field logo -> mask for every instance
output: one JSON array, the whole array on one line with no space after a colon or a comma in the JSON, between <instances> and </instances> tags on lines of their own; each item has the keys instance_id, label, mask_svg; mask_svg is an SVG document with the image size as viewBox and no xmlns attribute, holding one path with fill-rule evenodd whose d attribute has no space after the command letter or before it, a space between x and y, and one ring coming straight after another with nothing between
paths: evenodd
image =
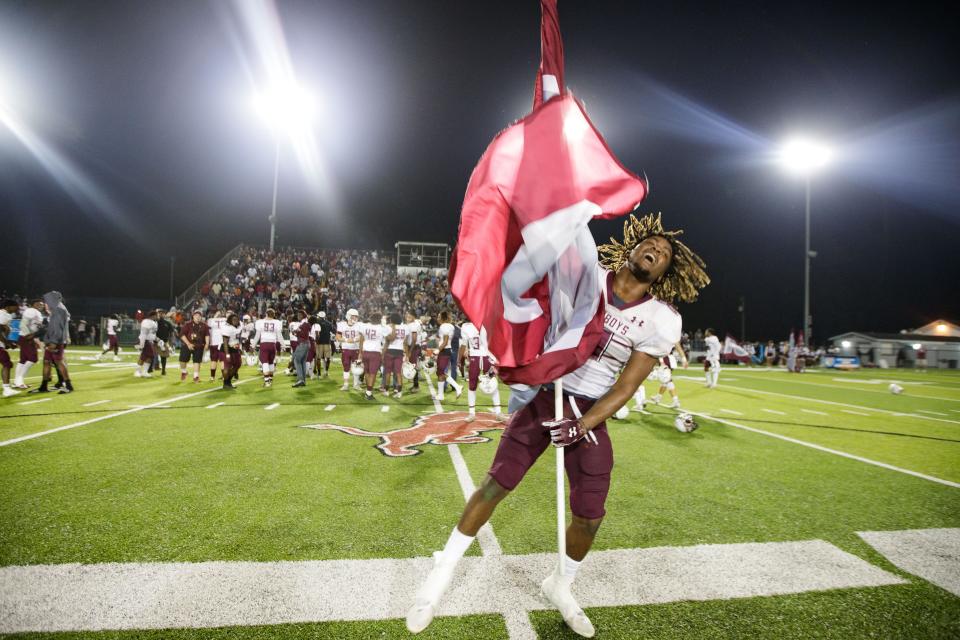
<instances>
[{"instance_id":1,"label":"field logo","mask_svg":"<svg viewBox=\"0 0 960 640\"><path fill-rule=\"evenodd\" d=\"M390 457L404 457L417 455L422 452L414 447L429 444L444 445L486 443L490 438L482 436L482 432L502 429L506 426L494 413L478 412L474 422L466 422L467 412L459 411L440 414L433 414L416 418L411 427L384 432L373 432L354 427L326 423L307 425L301 425L301 428L324 430L334 430L354 436L381 438L381 442L375 446L382 453Z\"/></svg>"}]
</instances>

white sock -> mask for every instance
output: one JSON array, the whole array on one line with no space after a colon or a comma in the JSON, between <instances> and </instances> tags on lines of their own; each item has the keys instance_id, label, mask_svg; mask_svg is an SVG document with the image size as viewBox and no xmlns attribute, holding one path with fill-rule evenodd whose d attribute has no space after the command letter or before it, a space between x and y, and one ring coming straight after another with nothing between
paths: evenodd
<instances>
[{"instance_id":1,"label":"white sock","mask_svg":"<svg viewBox=\"0 0 960 640\"><path fill-rule=\"evenodd\" d=\"M441 554L442 561L455 563L461 559L474 540L474 536L468 536L460 532L455 526Z\"/></svg>"},{"instance_id":2,"label":"white sock","mask_svg":"<svg viewBox=\"0 0 960 640\"><path fill-rule=\"evenodd\" d=\"M11 387L10 383L3 383L3 388L6 389Z\"/></svg>"},{"instance_id":3,"label":"white sock","mask_svg":"<svg viewBox=\"0 0 960 640\"><path fill-rule=\"evenodd\" d=\"M145 362L141 364L141 369L143 374L147 374L148 372L149 364L151 363L147 362Z\"/></svg>"},{"instance_id":4,"label":"white sock","mask_svg":"<svg viewBox=\"0 0 960 640\"><path fill-rule=\"evenodd\" d=\"M492 400L493 404L494 412L498 414L501 413L501 407L500 402L499 389L496 389L492 395Z\"/></svg>"},{"instance_id":5,"label":"white sock","mask_svg":"<svg viewBox=\"0 0 960 640\"><path fill-rule=\"evenodd\" d=\"M360 376L356 374L353 375L354 381L354 385L356 386L360 385Z\"/></svg>"},{"instance_id":6,"label":"white sock","mask_svg":"<svg viewBox=\"0 0 960 640\"><path fill-rule=\"evenodd\" d=\"M717 383L720 371L718 370L712 372L713 381L713 385L716 385Z\"/></svg>"},{"instance_id":7,"label":"white sock","mask_svg":"<svg viewBox=\"0 0 960 640\"><path fill-rule=\"evenodd\" d=\"M456 392L458 395L463 392L462 391L462 387L455 381L451 378L447 378L447 380L451 386Z\"/></svg>"},{"instance_id":8,"label":"white sock","mask_svg":"<svg viewBox=\"0 0 960 640\"><path fill-rule=\"evenodd\" d=\"M445 380L440 380L442 381L438 381L438 399L443 402L444 396Z\"/></svg>"},{"instance_id":9,"label":"white sock","mask_svg":"<svg viewBox=\"0 0 960 640\"><path fill-rule=\"evenodd\" d=\"M35 363L28 361L22 365L23 367L21 374L20 383L22 383L27 376L29 371Z\"/></svg>"},{"instance_id":10,"label":"white sock","mask_svg":"<svg viewBox=\"0 0 960 640\"><path fill-rule=\"evenodd\" d=\"M20 363L17 363L15 371L14 383L18 386L23 384L23 372L24 364Z\"/></svg>"},{"instance_id":11,"label":"white sock","mask_svg":"<svg viewBox=\"0 0 960 640\"><path fill-rule=\"evenodd\" d=\"M470 415L475 415L476 411L476 390L472 391L468 389L468 399L469 411Z\"/></svg>"},{"instance_id":12,"label":"white sock","mask_svg":"<svg viewBox=\"0 0 960 640\"><path fill-rule=\"evenodd\" d=\"M582 562L583 561L576 561L565 555L564 559L563 576L570 580L573 580Z\"/></svg>"},{"instance_id":13,"label":"white sock","mask_svg":"<svg viewBox=\"0 0 960 640\"><path fill-rule=\"evenodd\" d=\"M261 366L262 372L265 377L269 375L270 365L264 362Z\"/></svg>"},{"instance_id":14,"label":"white sock","mask_svg":"<svg viewBox=\"0 0 960 640\"><path fill-rule=\"evenodd\" d=\"M350 375L348 372L344 372L343 375L344 384L348 384Z\"/></svg>"}]
</instances>

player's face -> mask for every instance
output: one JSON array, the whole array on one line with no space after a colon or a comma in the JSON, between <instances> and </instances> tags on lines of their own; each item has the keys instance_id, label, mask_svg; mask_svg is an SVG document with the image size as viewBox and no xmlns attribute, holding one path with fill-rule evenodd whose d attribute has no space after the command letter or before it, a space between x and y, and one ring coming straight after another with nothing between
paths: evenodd
<instances>
[{"instance_id":1,"label":"player's face","mask_svg":"<svg viewBox=\"0 0 960 640\"><path fill-rule=\"evenodd\" d=\"M638 280L646 282L656 282L666 271L670 266L673 256L672 246L666 239L660 236L651 236L638 244L630 254L627 265L631 272Z\"/></svg>"}]
</instances>

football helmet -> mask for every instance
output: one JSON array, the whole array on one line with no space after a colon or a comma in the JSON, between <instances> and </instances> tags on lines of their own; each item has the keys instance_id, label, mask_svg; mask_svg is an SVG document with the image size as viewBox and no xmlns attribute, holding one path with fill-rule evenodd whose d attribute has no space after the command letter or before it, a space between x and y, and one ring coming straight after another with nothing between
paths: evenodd
<instances>
[{"instance_id":1,"label":"football helmet","mask_svg":"<svg viewBox=\"0 0 960 640\"><path fill-rule=\"evenodd\" d=\"M416 375L416 364L409 362L404 362L402 366L402 375L404 379L409 380L413 380Z\"/></svg>"},{"instance_id":2,"label":"football helmet","mask_svg":"<svg viewBox=\"0 0 960 640\"><path fill-rule=\"evenodd\" d=\"M681 413L674 419L674 425L677 430L683 433L690 433L697 429L699 425L695 421L693 416L688 413Z\"/></svg>"},{"instance_id":3,"label":"football helmet","mask_svg":"<svg viewBox=\"0 0 960 640\"><path fill-rule=\"evenodd\" d=\"M424 360L422 365L425 371L430 374L434 374L436 370L436 361L431 357Z\"/></svg>"},{"instance_id":4,"label":"football helmet","mask_svg":"<svg viewBox=\"0 0 960 640\"><path fill-rule=\"evenodd\" d=\"M352 373L355 375L362 375L364 372L364 366L361 360L357 360L352 363L350 368Z\"/></svg>"},{"instance_id":5,"label":"football helmet","mask_svg":"<svg viewBox=\"0 0 960 640\"><path fill-rule=\"evenodd\" d=\"M615 412L614 417L618 420L625 420L629 415L629 409L627 406L623 406Z\"/></svg>"},{"instance_id":6,"label":"football helmet","mask_svg":"<svg viewBox=\"0 0 960 640\"><path fill-rule=\"evenodd\" d=\"M482 392L488 395L491 395L497 391L498 385L497 377L493 374L485 373L480 376L479 381L479 387Z\"/></svg>"},{"instance_id":7,"label":"football helmet","mask_svg":"<svg viewBox=\"0 0 960 640\"><path fill-rule=\"evenodd\" d=\"M889 386L889 391L897 396L903 392L903 387L895 383L891 383Z\"/></svg>"},{"instance_id":8,"label":"football helmet","mask_svg":"<svg viewBox=\"0 0 960 640\"><path fill-rule=\"evenodd\" d=\"M258 360L258 356L255 354L248 354L246 357L246 362L248 366L256 366Z\"/></svg>"}]
</instances>

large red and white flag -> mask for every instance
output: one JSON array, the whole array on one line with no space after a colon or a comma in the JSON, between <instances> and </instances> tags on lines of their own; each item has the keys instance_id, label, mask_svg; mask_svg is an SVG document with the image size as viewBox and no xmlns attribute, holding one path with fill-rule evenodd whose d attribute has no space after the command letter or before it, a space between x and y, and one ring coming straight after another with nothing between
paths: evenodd
<instances>
[{"instance_id":1,"label":"large red and white flag","mask_svg":"<svg viewBox=\"0 0 960 640\"><path fill-rule=\"evenodd\" d=\"M487 328L490 351L499 363L500 378L511 384L537 385L554 380L584 364L604 333L596 246L588 227L590 219L615 217L632 211L648 192L645 181L619 164L579 103L563 86L563 54L555 0L541 0L541 59L532 113L500 133L490 144L471 175L463 205L458 240L451 263L449 279L452 294L472 323Z\"/></svg>"}]
</instances>

